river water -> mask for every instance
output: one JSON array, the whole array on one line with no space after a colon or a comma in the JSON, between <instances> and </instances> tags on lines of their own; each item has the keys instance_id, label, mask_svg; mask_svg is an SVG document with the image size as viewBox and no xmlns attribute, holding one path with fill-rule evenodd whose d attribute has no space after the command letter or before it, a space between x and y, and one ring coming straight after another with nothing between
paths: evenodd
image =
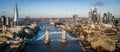
<instances>
[{"instance_id":1,"label":"river water","mask_svg":"<svg viewBox=\"0 0 120 52\"><path fill-rule=\"evenodd\" d=\"M79 44L79 40L71 40L70 38L66 37L66 44L62 44L61 41L57 41L60 40L61 40L61 34L60 33L58 34L51 34L49 35L50 43L47 45L44 44L44 38L41 39L41 35L42 37L45 33L45 28L47 27L48 28L50 32L56 31L57 32L62 30L59 28L48 25L41 22L38 23L38 24L41 30L37 33L39 34L35 36L31 41L27 43L25 48L24 51L25 52L82 52L81 46ZM74 35L70 35L69 33L70 36L75 37Z\"/></svg>"}]
</instances>

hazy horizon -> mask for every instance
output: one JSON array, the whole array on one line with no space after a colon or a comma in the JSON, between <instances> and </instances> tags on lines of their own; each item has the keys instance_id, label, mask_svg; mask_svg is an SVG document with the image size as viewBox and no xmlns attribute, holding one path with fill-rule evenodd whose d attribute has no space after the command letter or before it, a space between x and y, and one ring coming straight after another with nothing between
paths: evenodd
<instances>
[{"instance_id":1,"label":"hazy horizon","mask_svg":"<svg viewBox=\"0 0 120 52\"><path fill-rule=\"evenodd\" d=\"M60 17L58 18L63 17L72 17L73 14L78 14L80 18L81 17L88 17L88 13L90 10L90 8L94 6L97 7L98 11L98 13L104 14L102 13L108 12L112 13L115 17L120 17L120 9L119 11L120 7L117 7L120 5L120 1L118 0L0 0L0 16L4 15L9 17L13 17L14 10L15 4L16 2L17 4L18 9L19 17L31 16L32 17Z\"/></svg>"}]
</instances>

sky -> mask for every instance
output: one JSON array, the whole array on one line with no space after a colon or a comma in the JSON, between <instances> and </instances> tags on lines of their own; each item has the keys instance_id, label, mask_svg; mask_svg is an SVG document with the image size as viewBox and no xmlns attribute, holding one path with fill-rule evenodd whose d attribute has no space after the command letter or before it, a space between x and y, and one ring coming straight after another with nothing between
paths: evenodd
<instances>
[{"instance_id":1,"label":"sky","mask_svg":"<svg viewBox=\"0 0 120 52\"><path fill-rule=\"evenodd\" d=\"M98 11L99 14L100 12L102 16L104 14L102 13L108 12L112 13L115 17L120 17L120 9L119 4L120 6L120 0L0 0L0 16L4 15L8 17L13 17L14 13L15 2L16 3L17 3L18 10L19 16L20 17L24 17L28 16L35 17L71 17L74 15L72 14L77 14L81 17L88 17L88 12L89 12L91 7L96 7Z\"/></svg>"}]
</instances>

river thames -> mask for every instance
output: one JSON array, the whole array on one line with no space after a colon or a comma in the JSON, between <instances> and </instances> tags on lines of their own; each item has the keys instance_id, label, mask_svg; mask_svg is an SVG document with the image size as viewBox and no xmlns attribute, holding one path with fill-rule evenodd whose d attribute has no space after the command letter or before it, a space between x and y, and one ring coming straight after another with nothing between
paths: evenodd
<instances>
[{"instance_id":1,"label":"river thames","mask_svg":"<svg viewBox=\"0 0 120 52\"><path fill-rule=\"evenodd\" d=\"M51 34L49 35L50 43L48 45L44 44L44 38L45 37L41 38L45 33L45 28L48 28L50 32L54 31L59 32L57 31L61 31L61 29L56 27L52 26L39 22L38 24L40 28L41 29L38 33L32 40L27 43L25 47L24 52L82 52L81 46L79 45L79 41L81 40L73 40L69 38L66 36L66 44L61 43L60 39L61 41L61 34L60 33L56 34ZM70 34L69 35L69 36L74 37L76 37L74 35Z\"/></svg>"}]
</instances>

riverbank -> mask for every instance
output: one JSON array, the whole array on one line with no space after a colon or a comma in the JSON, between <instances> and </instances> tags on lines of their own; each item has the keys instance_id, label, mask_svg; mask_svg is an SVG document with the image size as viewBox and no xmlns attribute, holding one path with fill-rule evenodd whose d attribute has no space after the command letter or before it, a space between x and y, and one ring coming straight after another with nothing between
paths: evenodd
<instances>
[{"instance_id":1,"label":"riverbank","mask_svg":"<svg viewBox=\"0 0 120 52\"><path fill-rule=\"evenodd\" d=\"M85 49L84 48L90 46L90 49L94 51L95 50L97 51L95 52L101 51L99 52L106 51L110 51L108 52L115 51L116 51L116 48L117 50L119 45L116 45L118 41L119 37L120 39L119 29L116 27L109 24L91 24L91 25L84 23L79 23L81 24L72 25L74 24L70 25L72 24L67 24L66 28L66 32L67 30L68 32L73 34L81 38L81 42L80 46L82 43L82 47L84 47L83 50L84 52ZM85 44L90 44L88 46Z\"/></svg>"},{"instance_id":2,"label":"riverbank","mask_svg":"<svg viewBox=\"0 0 120 52\"><path fill-rule=\"evenodd\" d=\"M37 34L39 30L39 25L38 27L36 23L34 24L32 24L28 26L20 26L12 27L6 30L8 31L4 32L0 32L0 52L19 52L23 50L26 45L26 44L30 37L31 39L34 35L35 37L35 34Z\"/></svg>"}]
</instances>

